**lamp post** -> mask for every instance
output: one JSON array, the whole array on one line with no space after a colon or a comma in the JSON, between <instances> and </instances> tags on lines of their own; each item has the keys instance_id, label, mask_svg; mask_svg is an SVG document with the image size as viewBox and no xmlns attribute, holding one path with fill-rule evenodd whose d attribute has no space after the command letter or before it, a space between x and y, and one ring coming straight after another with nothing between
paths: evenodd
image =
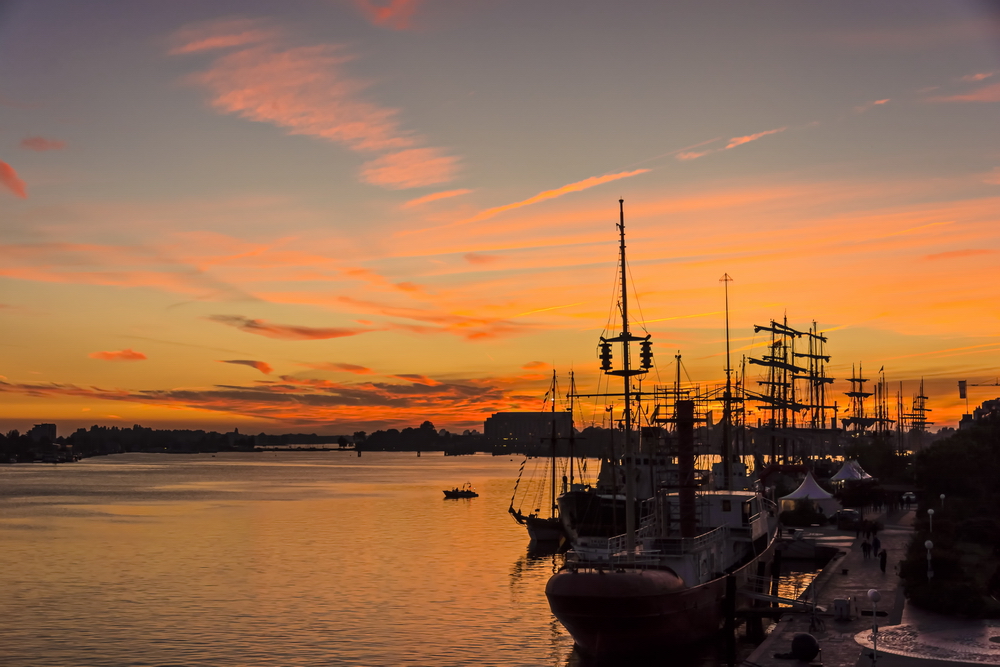
<instances>
[{"instance_id":1,"label":"lamp post","mask_svg":"<svg viewBox=\"0 0 1000 667\"><path fill-rule=\"evenodd\" d=\"M872 603L872 616L873 618L871 638L873 643L872 663L873 667L877 662L877 639L878 635L877 612L877 604L881 597L880 592L876 589L869 589L867 595Z\"/></svg>"},{"instance_id":2,"label":"lamp post","mask_svg":"<svg viewBox=\"0 0 1000 667\"><path fill-rule=\"evenodd\" d=\"M941 508L943 509L946 496L944 493L941 493L939 497L941 501Z\"/></svg>"},{"instance_id":3,"label":"lamp post","mask_svg":"<svg viewBox=\"0 0 1000 667\"><path fill-rule=\"evenodd\" d=\"M924 544L927 551L927 572L928 582L932 579L934 575L932 567L932 558L931 551L933 547L933 542L930 540L926 540Z\"/></svg>"},{"instance_id":4,"label":"lamp post","mask_svg":"<svg viewBox=\"0 0 1000 667\"><path fill-rule=\"evenodd\" d=\"M929 509L928 508L927 513L929 520L929 532L933 533L933 517L935 512L934 509Z\"/></svg>"}]
</instances>

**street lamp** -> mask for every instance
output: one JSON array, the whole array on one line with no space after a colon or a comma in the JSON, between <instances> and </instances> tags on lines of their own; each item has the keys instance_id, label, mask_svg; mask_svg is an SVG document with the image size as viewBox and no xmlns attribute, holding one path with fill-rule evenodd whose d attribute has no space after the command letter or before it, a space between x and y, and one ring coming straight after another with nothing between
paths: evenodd
<instances>
[{"instance_id":1,"label":"street lamp","mask_svg":"<svg viewBox=\"0 0 1000 667\"><path fill-rule=\"evenodd\" d=\"M924 544L927 551L927 570L928 582L932 579L934 575L932 567L932 558L931 551L934 546L932 540L926 540Z\"/></svg>"},{"instance_id":2,"label":"street lamp","mask_svg":"<svg viewBox=\"0 0 1000 667\"><path fill-rule=\"evenodd\" d=\"M869 589L867 595L872 603L872 615L873 619L871 639L873 643L872 663L873 667L877 662L877 639L878 635L877 612L877 604L881 597L880 592L876 589Z\"/></svg>"},{"instance_id":3,"label":"street lamp","mask_svg":"<svg viewBox=\"0 0 1000 667\"><path fill-rule=\"evenodd\" d=\"M944 504L946 496L944 493L941 493L939 497L940 497L941 503L941 508L943 509Z\"/></svg>"},{"instance_id":4,"label":"street lamp","mask_svg":"<svg viewBox=\"0 0 1000 667\"><path fill-rule=\"evenodd\" d=\"M933 517L935 512L933 509L929 509L928 508L927 513L929 520L929 532L933 533Z\"/></svg>"}]
</instances>

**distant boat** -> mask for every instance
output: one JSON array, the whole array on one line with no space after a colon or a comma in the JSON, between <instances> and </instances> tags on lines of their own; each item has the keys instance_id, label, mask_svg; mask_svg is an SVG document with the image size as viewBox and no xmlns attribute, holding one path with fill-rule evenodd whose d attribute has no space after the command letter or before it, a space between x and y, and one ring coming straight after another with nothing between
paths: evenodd
<instances>
[{"instance_id":1,"label":"distant boat","mask_svg":"<svg viewBox=\"0 0 1000 667\"><path fill-rule=\"evenodd\" d=\"M556 400L558 392L556 371L553 370L552 382L545 396L546 401L551 397L551 422L550 455L547 465L547 480L532 480L543 486L537 490L548 496L549 504L548 516L544 516L540 507L526 514L519 507L515 509L514 504L524 471L523 462L514 489L508 511L517 523L526 527L532 545L538 546L543 544L557 546L564 543L566 535L559 513L559 507L556 500L557 494L557 441ZM571 439L569 460L571 478L573 467L572 443ZM526 492L521 498L521 502L527 501ZM570 426L570 436L572 440L572 420ZM565 475L562 484L566 485ZM525 462L531 457L525 456ZM548 488L544 489L546 481ZM572 415L572 406L569 413Z\"/></svg>"},{"instance_id":2,"label":"distant boat","mask_svg":"<svg viewBox=\"0 0 1000 667\"><path fill-rule=\"evenodd\" d=\"M446 499L474 498L480 496L472 487L471 482L466 482L459 488L454 488L450 490L444 490L443 492Z\"/></svg>"}]
</instances>

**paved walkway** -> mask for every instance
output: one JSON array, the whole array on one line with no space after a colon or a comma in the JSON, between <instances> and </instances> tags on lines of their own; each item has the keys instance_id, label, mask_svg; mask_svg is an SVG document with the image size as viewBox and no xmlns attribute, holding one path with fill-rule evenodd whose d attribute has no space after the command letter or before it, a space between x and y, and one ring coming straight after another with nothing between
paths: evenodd
<instances>
[{"instance_id":1,"label":"paved walkway","mask_svg":"<svg viewBox=\"0 0 1000 667\"><path fill-rule=\"evenodd\" d=\"M1000 621L969 621L936 615L906 605L901 581L895 573L896 564L903 558L910 538L914 514L910 511L897 511L882 519L886 525L878 536L888 554L887 573L882 573L877 559L864 559L856 535L829 527L808 531L805 537L843 548L816 580L816 600L827 611L819 616L820 626L811 628L810 614L790 613L777 623L768 637L742 664L746 667L793 667L799 663L792 660L776 658L775 654L790 652L792 638L799 633L810 633L818 640L822 653L813 663L831 667L860 667L872 664L870 639L872 626L871 605L866 593L873 588L880 591L881 599L877 607L879 628L878 664L884 667L932 667L937 665L1000 664ZM835 599L850 600L850 620L834 620L833 613Z\"/></svg>"}]
</instances>

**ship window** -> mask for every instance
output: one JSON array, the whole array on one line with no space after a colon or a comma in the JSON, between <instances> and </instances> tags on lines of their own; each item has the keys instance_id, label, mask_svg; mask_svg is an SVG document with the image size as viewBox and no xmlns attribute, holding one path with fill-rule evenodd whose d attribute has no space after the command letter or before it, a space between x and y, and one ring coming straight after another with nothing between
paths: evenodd
<instances>
[{"instance_id":1,"label":"ship window","mask_svg":"<svg viewBox=\"0 0 1000 667\"><path fill-rule=\"evenodd\" d=\"M731 500L727 499L723 499L725 500L722 500L722 511L727 512L728 512L732 511Z\"/></svg>"}]
</instances>

